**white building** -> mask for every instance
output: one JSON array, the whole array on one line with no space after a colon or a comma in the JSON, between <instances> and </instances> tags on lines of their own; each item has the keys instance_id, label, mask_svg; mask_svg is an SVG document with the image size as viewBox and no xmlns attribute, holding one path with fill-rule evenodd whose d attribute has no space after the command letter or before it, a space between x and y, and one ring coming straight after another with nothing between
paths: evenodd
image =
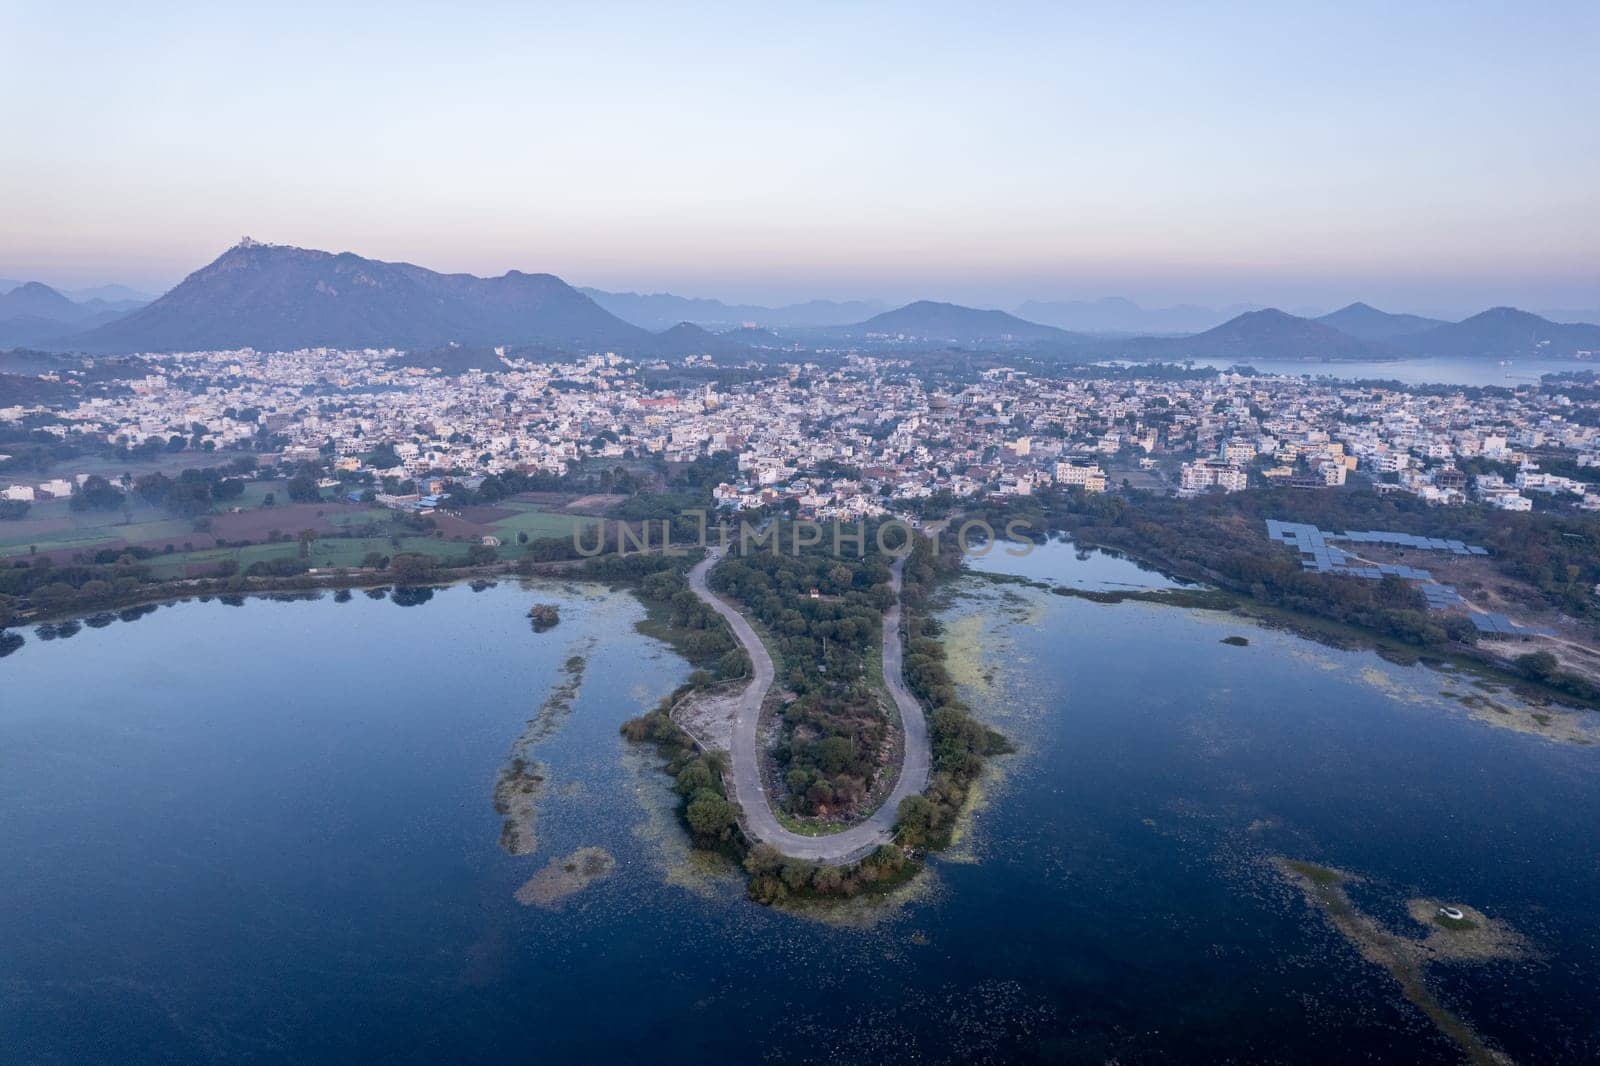
<instances>
[{"instance_id":1,"label":"white building","mask_svg":"<svg viewBox=\"0 0 1600 1066\"><path fill-rule=\"evenodd\" d=\"M1242 491L1248 486L1248 474L1244 468L1236 464L1210 460L1198 460L1183 465L1181 472L1179 496L1187 498L1195 496L1213 487L1229 492Z\"/></svg>"}]
</instances>

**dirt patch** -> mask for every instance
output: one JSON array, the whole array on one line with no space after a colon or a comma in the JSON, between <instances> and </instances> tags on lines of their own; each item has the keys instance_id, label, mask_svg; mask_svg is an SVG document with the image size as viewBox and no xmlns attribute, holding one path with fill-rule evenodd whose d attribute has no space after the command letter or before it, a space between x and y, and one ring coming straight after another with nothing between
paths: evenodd
<instances>
[{"instance_id":1,"label":"dirt patch","mask_svg":"<svg viewBox=\"0 0 1600 1066\"><path fill-rule=\"evenodd\" d=\"M562 509L568 512L601 515L608 513L627 499L626 496L615 494L591 494L579 497L566 504Z\"/></svg>"},{"instance_id":2,"label":"dirt patch","mask_svg":"<svg viewBox=\"0 0 1600 1066\"><path fill-rule=\"evenodd\" d=\"M519 513L510 508L490 505L480 505L464 508L460 513L460 517L467 522L481 526L486 526Z\"/></svg>"},{"instance_id":3,"label":"dirt patch","mask_svg":"<svg viewBox=\"0 0 1600 1066\"><path fill-rule=\"evenodd\" d=\"M548 909L557 909L570 897L594 883L610 876L616 865L614 857L600 847L586 847L578 849L565 857L553 859L516 891L515 898L525 906L537 906Z\"/></svg>"},{"instance_id":4,"label":"dirt patch","mask_svg":"<svg viewBox=\"0 0 1600 1066\"><path fill-rule=\"evenodd\" d=\"M236 513L224 513L211 515L213 535L231 541L247 540L264 543L273 529L292 537L302 529L313 529L320 533L333 532L337 529L328 519L328 513L352 505L323 502L319 503L287 503L269 507L254 508ZM200 538L184 536L185 540L192 539L200 547Z\"/></svg>"},{"instance_id":5,"label":"dirt patch","mask_svg":"<svg viewBox=\"0 0 1600 1066\"><path fill-rule=\"evenodd\" d=\"M672 711L672 719L705 748L730 752L735 719L742 692L749 681L740 680L734 684L715 690L696 693L686 698Z\"/></svg>"}]
</instances>

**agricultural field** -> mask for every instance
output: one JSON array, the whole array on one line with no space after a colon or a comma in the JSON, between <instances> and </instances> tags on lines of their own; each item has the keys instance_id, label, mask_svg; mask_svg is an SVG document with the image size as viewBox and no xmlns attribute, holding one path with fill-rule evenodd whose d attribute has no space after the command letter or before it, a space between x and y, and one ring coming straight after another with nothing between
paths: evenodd
<instances>
[{"instance_id":1,"label":"agricultural field","mask_svg":"<svg viewBox=\"0 0 1600 1066\"><path fill-rule=\"evenodd\" d=\"M458 559L465 554L467 545L426 536L401 536L398 548L388 536L352 538L321 537L310 544L307 561L311 567L319 569L358 568L370 552L390 556L402 552L426 554L439 559ZM295 539L240 547L209 548L156 556L146 562L156 577L171 579L205 575L214 571L218 563L233 560L243 571L256 562L300 558L300 546Z\"/></svg>"},{"instance_id":2,"label":"agricultural field","mask_svg":"<svg viewBox=\"0 0 1600 1066\"><path fill-rule=\"evenodd\" d=\"M23 519L0 522L0 557L61 550L90 550L101 547L189 536L193 527L189 520L176 518L166 511L141 502L131 501L125 510L105 512L74 512L67 499L35 501Z\"/></svg>"},{"instance_id":3,"label":"agricultural field","mask_svg":"<svg viewBox=\"0 0 1600 1066\"><path fill-rule=\"evenodd\" d=\"M603 520L590 516L550 510L544 505L507 499L495 508L511 512L488 523L489 531L504 543L515 542L519 533L526 533L529 540L550 537L571 537L575 531L587 532Z\"/></svg>"}]
</instances>

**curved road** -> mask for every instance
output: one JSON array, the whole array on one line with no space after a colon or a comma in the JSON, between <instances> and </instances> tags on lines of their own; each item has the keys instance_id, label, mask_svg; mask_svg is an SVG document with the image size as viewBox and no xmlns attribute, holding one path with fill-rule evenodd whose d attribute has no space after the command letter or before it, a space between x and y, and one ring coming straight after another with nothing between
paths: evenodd
<instances>
[{"instance_id":1,"label":"curved road","mask_svg":"<svg viewBox=\"0 0 1600 1066\"><path fill-rule=\"evenodd\" d=\"M829 865L853 862L890 840L900 801L927 788L931 755L926 722L920 703L905 689L902 678L903 649L899 629L900 610L899 599L904 559L897 560L891 569L896 602L883 616L883 673L886 686L899 711L904 739L904 760L894 790L870 818L844 831L812 837L785 830L774 815L760 778L759 711L774 678L774 665L761 641L741 613L707 589L706 574L722 557L722 549L713 549L687 575L691 589L726 620L752 661L753 677L739 698L730 751L732 798L742 810L742 825L751 839L772 845L787 856Z\"/></svg>"}]
</instances>

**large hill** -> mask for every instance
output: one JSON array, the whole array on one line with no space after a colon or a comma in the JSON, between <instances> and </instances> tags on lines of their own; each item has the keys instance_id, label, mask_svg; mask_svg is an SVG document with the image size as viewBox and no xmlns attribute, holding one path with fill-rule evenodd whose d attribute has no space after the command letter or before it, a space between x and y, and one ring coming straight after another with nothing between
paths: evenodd
<instances>
[{"instance_id":1,"label":"large hill","mask_svg":"<svg viewBox=\"0 0 1600 1066\"><path fill-rule=\"evenodd\" d=\"M725 303L715 299L683 297L667 293L641 294L630 292L617 293L591 288L580 288L582 293L619 318L648 330L659 331L684 322L715 330L736 328L752 322L763 327L795 327L810 328L842 325L857 322L884 309L884 305L873 301L842 301L816 300L776 307Z\"/></svg>"},{"instance_id":2,"label":"large hill","mask_svg":"<svg viewBox=\"0 0 1600 1066\"><path fill-rule=\"evenodd\" d=\"M1239 305L1218 309L1193 305L1147 308L1125 298L1110 297L1091 301L1028 301L1019 306L1016 312L1020 318L1073 331L1090 333L1147 335L1162 334L1191 334L1211 328L1243 312L1261 309L1261 305Z\"/></svg>"},{"instance_id":3,"label":"large hill","mask_svg":"<svg viewBox=\"0 0 1600 1066\"><path fill-rule=\"evenodd\" d=\"M1581 351L1600 352L1600 326L1588 324L1564 324L1552 322L1532 313L1509 307L1496 307L1457 323L1447 323L1411 337L1395 340L1394 346L1405 353L1434 356L1487 357L1509 358L1533 356L1570 357Z\"/></svg>"},{"instance_id":4,"label":"large hill","mask_svg":"<svg viewBox=\"0 0 1600 1066\"><path fill-rule=\"evenodd\" d=\"M1318 317L1315 321L1362 340L1383 342L1418 334L1444 324L1441 320L1410 314L1386 313L1361 302L1356 302L1338 310Z\"/></svg>"},{"instance_id":5,"label":"large hill","mask_svg":"<svg viewBox=\"0 0 1600 1066\"><path fill-rule=\"evenodd\" d=\"M691 322L683 322L657 334L655 340L657 353L667 356L686 356L691 355L732 356L749 353L749 348L731 335L721 335L710 332Z\"/></svg>"},{"instance_id":6,"label":"large hill","mask_svg":"<svg viewBox=\"0 0 1600 1066\"><path fill-rule=\"evenodd\" d=\"M653 335L619 319L553 275L512 272L491 279L465 274L440 274L411 264L382 262L351 255L246 241L232 248L153 303L117 321L70 338L71 345L90 352L175 351L229 348L290 349L315 346L429 348L450 344L548 345L581 351L613 348L653 352Z\"/></svg>"},{"instance_id":7,"label":"large hill","mask_svg":"<svg viewBox=\"0 0 1600 1066\"><path fill-rule=\"evenodd\" d=\"M1117 342L1103 342L1098 351L1131 358L1261 360L1318 359L1359 359L1385 354L1380 345L1353 337L1318 321L1295 316L1273 308L1243 313L1214 328L1189 337L1146 337Z\"/></svg>"},{"instance_id":8,"label":"large hill","mask_svg":"<svg viewBox=\"0 0 1600 1066\"><path fill-rule=\"evenodd\" d=\"M882 313L846 329L849 335L959 344L1007 344L1043 342L1064 345L1080 343L1087 338L1054 327L1028 321L1000 310L978 309L947 303L924 300Z\"/></svg>"}]
</instances>

